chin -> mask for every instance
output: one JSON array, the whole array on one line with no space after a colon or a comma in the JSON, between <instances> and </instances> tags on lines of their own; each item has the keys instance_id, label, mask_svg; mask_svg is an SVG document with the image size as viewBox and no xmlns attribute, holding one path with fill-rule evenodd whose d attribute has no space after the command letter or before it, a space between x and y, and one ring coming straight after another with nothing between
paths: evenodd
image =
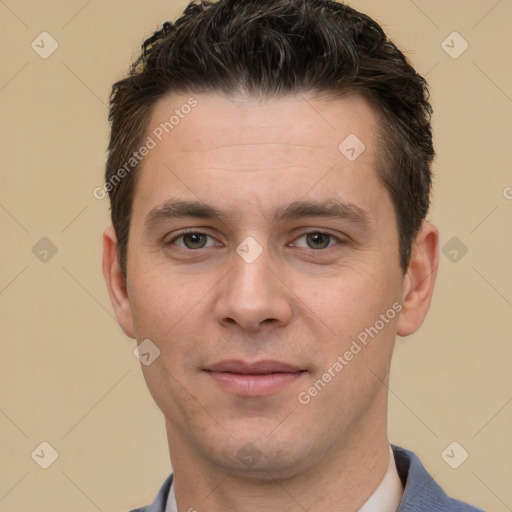
<instances>
[{"instance_id":1,"label":"chin","mask_svg":"<svg viewBox=\"0 0 512 512\"><path fill-rule=\"evenodd\" d=\"M225 446L219 450L219 443L214 447L205 447L205 452L207 452L212 462L223 470L236 476L267 481L290 478L304 470L312 462L312 458L305 454L305 447L298 444L296 435L286 438L283 432L280 438L273 438L267 434L271 431L267 429L264 434L247 431L247 434L231 438Z\"/></svg>"}]
</instances>

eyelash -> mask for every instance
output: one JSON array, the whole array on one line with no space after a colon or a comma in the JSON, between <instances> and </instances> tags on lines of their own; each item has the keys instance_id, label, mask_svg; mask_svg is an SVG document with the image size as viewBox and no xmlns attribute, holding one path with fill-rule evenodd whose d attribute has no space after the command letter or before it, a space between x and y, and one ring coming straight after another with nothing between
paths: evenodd
<instances>
[{"instance_id":1,"label":"eyelash","mask_svg":"<svg viewBox=\"0 0 512 512\"><path fill-rule=\"evenodd\" d=\"M312 234L318 234L325 235L330 237L329 244L330 244L332 240L336 241L337 243L333 245L328 245L327 247L320 249L315 249L308 247L300 247L298 248L314 251L325 251L332 248L335 245L339 244L344 242L340 238L328 232L316 230L312 230L302 234L298 237L293 240L295 241ZM212 239L214 238L210 235L200 231L192 230L188 230L180 233L172 238L172 239L165 243L165 245L173 245L177 240L182 239L185 235L195 234L205 236ZM192 249L185 247L177 246L181 249L188 251L196 251L202 249L209 247L201 247L196 249Z\"/></svg>"}]
</instances>

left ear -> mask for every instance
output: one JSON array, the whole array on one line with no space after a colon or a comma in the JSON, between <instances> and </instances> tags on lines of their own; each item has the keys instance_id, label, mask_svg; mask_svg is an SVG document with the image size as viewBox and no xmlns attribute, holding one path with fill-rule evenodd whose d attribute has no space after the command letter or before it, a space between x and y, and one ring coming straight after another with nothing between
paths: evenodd
<instances>
[{"instance_id":1,"label":"left ear","mask_svg":"<svg viewBox=\"0 0 512 512\"><path fill-rule=\"evenodd\" d=\"M422 226L412 246L409 266L403 282L403 290L402 309L397 327L397 335L402 336L408 336L417 330L422 323L428 311L432 298L439 260L439 235L437 227L431 223L425 221Z\"/></svg>"}]
</instances>

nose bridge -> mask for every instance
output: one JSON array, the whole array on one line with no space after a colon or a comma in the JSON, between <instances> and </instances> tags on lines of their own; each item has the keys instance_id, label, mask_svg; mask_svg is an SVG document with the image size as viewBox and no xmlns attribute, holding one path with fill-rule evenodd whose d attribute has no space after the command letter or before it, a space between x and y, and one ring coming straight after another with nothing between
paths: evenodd
<instances>
[{"instance_id":1,"label":"nose bridge","mask_svg":"<svg viewBox=\"0 0 512 512\"><path fill-rule=\"evenodd\" d=\"M245 302L250 303L252 296L252 301L260 302L265 300L269 295L269 288L273 288L272 277L273 275L269 267L270 263L267 250L265 254L261 254L253 260L246 260L238 254L234 259L233 279L233 286L232 291L246 296L248 300Z\"/></svg>"},{"instance_id":2,"label":"nose bridge","mask_svg":"<svg viewBox=\"0 0 512 512\"><path fill-rule=\"evenodd\" d=\"M254 240L249 237L238 246L232 257L232 269L220 292L217 302L216 309L217 320L222 323L231 323L235 322L245 329L256 330L263 322L271 320L280 324L288 322L291 316L291 306L285 290L275 275L276 271L272 269L273 263L270 253Z\"/></svg>"}]
</instances>

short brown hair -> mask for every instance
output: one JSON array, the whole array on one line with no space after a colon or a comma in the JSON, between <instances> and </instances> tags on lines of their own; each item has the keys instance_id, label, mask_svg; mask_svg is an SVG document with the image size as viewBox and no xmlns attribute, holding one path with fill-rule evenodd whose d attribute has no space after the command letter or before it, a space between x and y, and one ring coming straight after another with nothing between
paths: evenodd
<instances>
[{"instance_id":1,"label":"short brown hair","mask_svg":"<svg viewBox=\"0 0 512 512\"><path fill-rule=\"evenodd\" d=\"M434 155L430 122L432 110L426 81L411 66L402 52L388 39L380 26L368 16L333 0L221 0L190 3L180 18L173 23L168 22L143 43L141 54L132 65L128 76L113 85L110 101L111 132L105 178L111 184L117 173L142 143L155 102L170 92L219 92L230 95L243 93L252 97L267 98L300 93L317 93L336 97L351 93L359 93L366 97L381 115L378 134L381 148L378 175L389 192L396 212L401 268L405 274L408 267L413 241L429 209L431 182L431 165ZM118 239L118 257L122 271L126 276L126 257L132 205L137 179L137 166L109 189L113 225Z\"/></svg>"}]
</instances>

